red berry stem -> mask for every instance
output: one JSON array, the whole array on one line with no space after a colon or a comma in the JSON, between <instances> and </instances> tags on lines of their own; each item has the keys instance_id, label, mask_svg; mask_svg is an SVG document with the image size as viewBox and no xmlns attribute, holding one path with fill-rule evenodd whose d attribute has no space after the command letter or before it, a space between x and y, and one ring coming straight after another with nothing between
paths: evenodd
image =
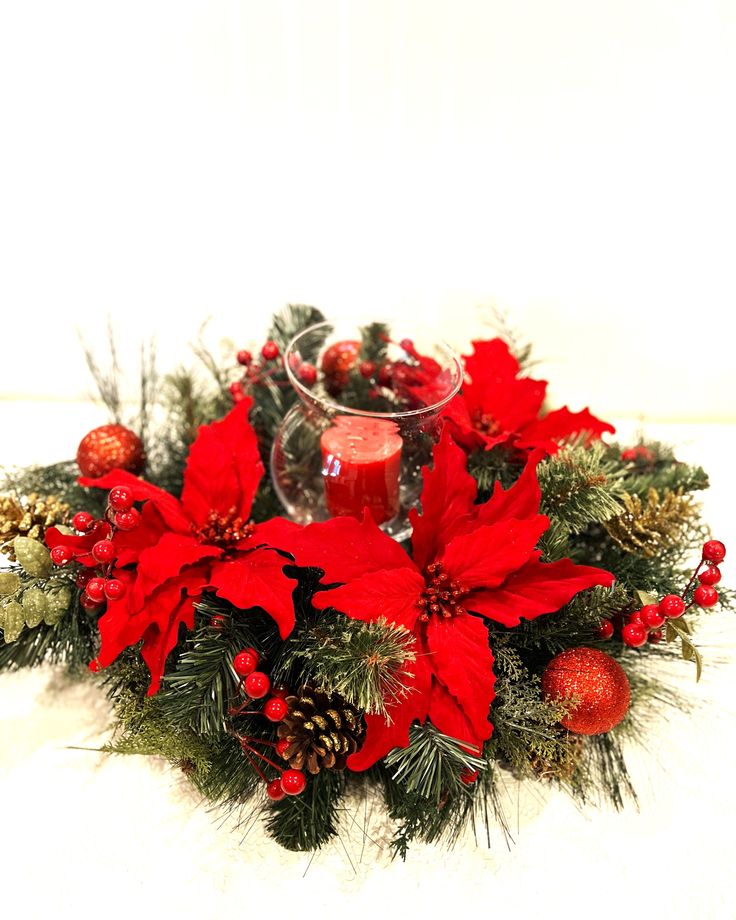
<instances>
[{"instance_id":1,"label":"red berry stem","mask_svg":"<svg viewBox=\"0 0 736 920\"><path fill-rule=\"evenodd\" d=\"M252 750L243 746L243 752L244 754L255 771L263 781L267 784L269 783L269 780L250 755L249 751Z\"/></svg>"},{"instance_id":2,"label":"red berry stem","mask_svg":"<svg viewBox=\"0 0 736 920\"><path fill-rule=\"evenodd\" d=\"M681 596L684 601L687 594L696 578L698 573L702 567L706 559L701 558L701 560L696 568L693 573L687 585L683 591ZM691 602L686 609L692 606L692 600Z\"/></svg>"}]
</instances>

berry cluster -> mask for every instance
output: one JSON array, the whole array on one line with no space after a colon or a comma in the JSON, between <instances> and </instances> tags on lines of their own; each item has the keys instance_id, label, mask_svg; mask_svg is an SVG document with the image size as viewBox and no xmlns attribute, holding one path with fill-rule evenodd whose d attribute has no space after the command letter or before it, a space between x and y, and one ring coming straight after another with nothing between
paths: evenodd
<instances>
[{"instance_id":1,"label":"berry cluster","mask_svg":"<svg viewBox=\"0 0 736 920\"><path fill-rule=\"evenodd\" d=\"M232 717L244 715L262 715L272 723L280 723L290 709L285 699L289 694L289 688L284 684L272 685L270 677L263 671L257 670L260 662L260 656L254 648L246 648L236 654L231 665L240 679L240 688L245 698L243 703L230 709L228 714ZM287 739L275 741L255 736L243 735L230 731L239 740L244 753L251 765L265 783L268 797L276 802L288 795L300 795L306 787L306 777L302 771L282 767L252 745L257 744L272 748L281 759L290 743ZM269 780L257 763L257 758L280 773L277 778ZM261 710L248 709L255 700L266 699Z\"/></svg>"},{"instance_id":2,"label":"berry cluster","mask_svg":"<svg viewBox=\"0 0 736 920\"><path fill-rule=\"evenodd\" d=\"M623 643L628 646L636 648L643 646L646 642L657 643L662 639L662 627L668 619L677 619L694 605L704 608L710 608L718 602L718 593L713 586L720 582L722 576L718 566L725 558L727 547L719 540L710 540L704 544L701 560L681 595L671 594L665 596L657 603L648 604L628 614L617 624L613 620L607 619L602 620L597 630L598 638L606 640L612 638L618 625ZM698 582L688 603L688 594L697 577Z\"/></svg>"},{"instance_id":3,"label":"berry cluster","mask_svg":"<svg viewBox=\"0 0 736 920\"><path fill-rule=\"evenodd\" d=\"M72 524L78 535L71 538L68 543L60 543L51 549L50 554L53 564L62 567L76 561L81 567L75 576L75 583L83 592L80 599L81 606L91 612L96 612L108 601L121 599L126 593L126 582L111 576L116 555L113 539L116 531L128 532L135 529L140 523L140 512L134 508L133 492L125 486L117 486L110 491L104 519L96 519L86 511L77 512L73 517Z\"/></svg>"},{"instance_id":4,"label":"berry cluster","mask_svg":"<svg viewBox=\"0 0 736 920\"><path fill-rule=\"evenodd\" d=\"M235 403L242 401L245 397L247 387L261 383L270 378L281 369L282 362L276 363L281 355L280 348L276 342L269 340L260 348L260 358L255 360L251 352L245 349L238 351L236 357L238 363L244 370L241 379L230 384L229 389ZM316 369L306 363L303 368L311 368L314 378L309 382L305 378L304 382L311 386L316 380ZM305 370L305 375L309 378L309 371Z\"/></svg>"}]
</instances>

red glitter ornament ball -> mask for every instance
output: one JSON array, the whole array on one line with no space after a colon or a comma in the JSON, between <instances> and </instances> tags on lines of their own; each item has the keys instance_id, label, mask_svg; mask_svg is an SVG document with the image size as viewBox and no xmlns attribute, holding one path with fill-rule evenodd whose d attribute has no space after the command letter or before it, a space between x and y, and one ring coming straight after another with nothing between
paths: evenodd
<instances>
[{"instance_id":1,"label":"red glitter ornament ball","mask_svg":"<svg viewBox=\"0 0 736 920\"><path fill-rule=\"evenodd\" d=\"M562 652L549 663L542 677L542 688L545 698L551 700L575 696L580 701L571 713L561 720L561 724L570 731L585 735L595 735L607 732L621 722L629 708L630 698L630 687L625 672L613 658L601 651L585 647L577 647Z\"/></svg>"},{"instance_id":2,"label":"red glitter ornament ball","mask_svg":"<svg viewBox=\"0 0 736 920\"><path fill-rule=\"evenodd\" d=\"M355 364L361 352L361 345L360 341L347 340L334 343L326 349L321 360L321 368L324 374L329 377L343 377Z\"/></svg>"},{"instance_id":3,"label":"red glitter ornament ball","mask_svg":"<svg viewBox=\"0 0 736 920\"><path fill-rule=\"evenodd\" d=\"M145 465L145 456L141 440L133 431L121 425L111 424L92 429L80 442L76 456L78 467L83 475L95 478L103 476L115 469L122 469L135 474L140 473Z\"/></svg>"}]
</instances>

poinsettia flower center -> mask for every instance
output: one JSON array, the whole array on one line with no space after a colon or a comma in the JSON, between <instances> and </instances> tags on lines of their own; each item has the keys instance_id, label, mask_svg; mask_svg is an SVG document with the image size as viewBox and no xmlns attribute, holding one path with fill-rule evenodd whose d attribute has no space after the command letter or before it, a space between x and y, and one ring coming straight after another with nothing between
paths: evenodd
<instances>
[{"instance_id":1,"label":"poinsettia flower center","mask_svg":"<svg viewBox=\"0 0 736 920\"><path fill-rule=\"evenodd\" d=\"M237 514L237 509L233 507L223 514L214 510L210 511L206 523L198 528L193 525L193 530L198 539L203 543L227 547L238 543L252 535L255 528L255 523L246 521Z\"/></svg>"},{"instance_id":2,"label":"poinsettia flower center","mask_svg":"<svg viewBox=\"0 0 736 920\"><path fill-rule=\"evenodd\" d=\"M427 566L424 573L425 586L416 605L421 608L420 621L427 622L432 615L448 618L461 615L467 612L460 602L469 593L469 589L450 577L445 571L442 563L436 562Z\"/></svg>"},{"instance_id":3,"label":"poinsettia flower center","mask_svg":"<svg viewBox=\"0 0 736 920\"><path fill-rule=\"evenodd\" d=\"M482 412L482 410L476 410L473 415L472 420L474 428L479 431L488 436L494 436L501 431L501 425L491 414Z\"/></svg>"}]
</instances>

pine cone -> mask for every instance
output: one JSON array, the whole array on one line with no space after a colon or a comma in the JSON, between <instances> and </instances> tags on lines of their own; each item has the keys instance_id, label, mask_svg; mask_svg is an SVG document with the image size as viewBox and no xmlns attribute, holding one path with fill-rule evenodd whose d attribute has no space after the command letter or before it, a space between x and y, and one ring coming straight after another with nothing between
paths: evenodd
<instances>
[{"instance_id":1,"label":"pine cone","mask_svg":"<svg viewBox=\"0 0 736 920\"><path fill-rule=\"evenodd\" d=\"M305 770L312 774L318 774L321 769L344 770L348 756L357 751L365 729L363 718L356 709L338 694L329 694L310 686L302 686L297 695L286 697L290 710L278 727L279 738L286 738L290 743L283 755L292 769Z\"/></svg>"},{"instance_id":2,"label":"pine cone","mask_svg":"<svg viewBox=\"0 0 736 920\"><path fill-rule=\"evenodd\" d=\"M44 497L32 492L23 503L12 496L0 496L0 551L6 554L12 560L16 560L12 545L17 535L42 542L46 528L65 523L69 520L69 506L53 496Z\"/></svg>"}]
</instances>

